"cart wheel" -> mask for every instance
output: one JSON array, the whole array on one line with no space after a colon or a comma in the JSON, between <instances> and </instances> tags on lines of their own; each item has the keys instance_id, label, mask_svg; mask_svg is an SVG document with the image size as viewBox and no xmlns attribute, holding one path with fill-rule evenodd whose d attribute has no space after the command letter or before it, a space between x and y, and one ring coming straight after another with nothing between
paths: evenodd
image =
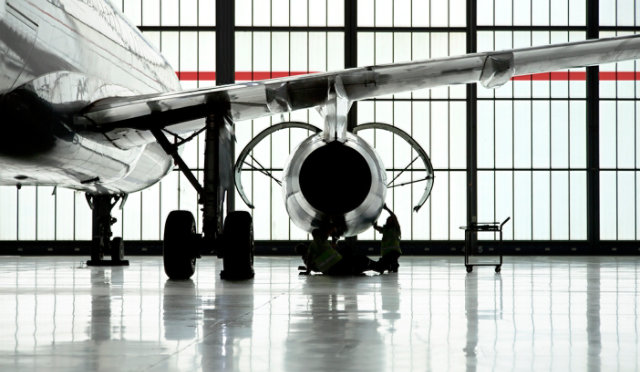
<instances>
[{"instance_id":1,"label":"cart wheel","mask_svg":"<svg viewBox=\"0 0 640 372\"><path fill-rule=\"evenodd\" d=\"M471 273L473 269L473 266L471 265L467 265L466 268L467 273Z\"/></svg>"},{"instance_id":2,"label":"cart wheel","mask_svg":"<svg viewBox=\"0 0 640 372\"><path fill-rule=\"evenodd\" d=\"M496 266L495 271L496 273L500 273L501 272L501 268L500 266Z\"/></svg>"}]
</instances>

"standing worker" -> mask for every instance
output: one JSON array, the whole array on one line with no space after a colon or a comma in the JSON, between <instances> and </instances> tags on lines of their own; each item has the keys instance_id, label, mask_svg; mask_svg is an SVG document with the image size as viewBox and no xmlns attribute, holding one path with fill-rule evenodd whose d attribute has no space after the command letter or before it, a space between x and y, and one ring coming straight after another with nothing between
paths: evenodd
<instances>
[{"instance_id":1,"label":"standing worker","mask_svg":"<svg viewBox=\"0 0 640 372\"><path fill-rule=\"evenodd\" d=\"M391 272L397 272L399 267L398 260L399 256L403 253L400 247L401 229L397 217L385 204L384 208L390 215L387 219L385 224L381 227L377 225L374 220L373 225L374 229L382 234L381 249L381 259L378 261L381 269Z\"/></svg>"},{"instance_id":2,"label":"standing worker","mask_svg":"<svg viewBox=\"0 0 640 372\"><path fill-rule=\"evenodd\" d=\"M341 254L328 240L329 236L332 235L332 227L328 230L324 229L316 229L312 231L313 241L309 244L308 248L299 250L303 257L303 260L308 270L321 272L327 275L358 275L369 270L383 272L379 263L369 259L366 255L346 250Z\"/></svg>"}]
</instances>

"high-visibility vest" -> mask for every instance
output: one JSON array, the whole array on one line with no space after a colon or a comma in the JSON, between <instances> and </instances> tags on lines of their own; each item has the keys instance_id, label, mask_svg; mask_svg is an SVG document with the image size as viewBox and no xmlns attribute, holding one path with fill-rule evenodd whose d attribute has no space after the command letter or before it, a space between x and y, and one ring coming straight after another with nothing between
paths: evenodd
<instances>
[{"instance_id":1,"label":"high-visibility vest","mask_svg":"<svg viewBox=\"0 0 640 372\"><path fill-rule=\"evenodd\" d=\"M400 246L400 234L398 230L394 227L383 226L383 233L381 244L381 255L383 256L388 253L394 251L399 252L397 253L402 253Z\"/></svg>"},{"instance_id":2,"label":"high-visibility vest","mask_svg":"<svg viewBox=\"0 0 640 372\"><path fill-rule=\"evenodd\" d=\"M315 241L312 241L309 247L310 252L312 256L312 260L316 268L321 272L326 272L333 266L342 259L342 256L332 247L328 241L319 244Z\"/></svg>"}]
</instances>

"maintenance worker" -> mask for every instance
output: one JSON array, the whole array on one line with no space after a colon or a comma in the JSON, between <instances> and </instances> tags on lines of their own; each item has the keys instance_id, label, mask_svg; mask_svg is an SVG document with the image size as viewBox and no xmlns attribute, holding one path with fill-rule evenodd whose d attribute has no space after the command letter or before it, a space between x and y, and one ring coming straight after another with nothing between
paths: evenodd
<instances>
[{"instance_id":1,"label":"maintenance worker","mask_svg":"<svg viewBox=\"0 0 640 372\"><path fill-rule=\"evenodd\" d=\"M381 249L381 257L379 261L380 268L384 271L387 270L390 272L397 272L399 267L398 259L402 252L400 245L401 229L397 217L385 204L384 209L390 214L385 223L382 227L378 226L374 220L373 225L374 229L382 234Z\"/></svg>"},{"instance_id":2,"label":"maintenance worker","mask_svg":"<svg viewBox=\"0 0 640 372\"><path fill-rule=\"evenodd\" d=\"M306 249L299 246L298 251L303 257L307 270L321 272L327 275L357 275L361 274L365 271L371 270L380 272L380 265L363 254L350 250L345 250L342 255L328 240L331 230L321 229L314 229L312 232L313 240Z\"/></svg>"}]
</instances>

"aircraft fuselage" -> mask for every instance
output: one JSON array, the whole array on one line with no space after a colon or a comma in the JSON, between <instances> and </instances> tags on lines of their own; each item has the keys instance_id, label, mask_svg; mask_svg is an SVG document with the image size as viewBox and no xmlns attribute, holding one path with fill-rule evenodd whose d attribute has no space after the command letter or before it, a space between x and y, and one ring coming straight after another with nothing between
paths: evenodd
<instances>
[{"instance_id":1,"label":"aircraft fuselage","mask_svg":"<svg viewBox=\"0 0 640 372\"><path fill-rule=\"evenodd\" d=\"M128 193L143 189L156 182L171 169L171 160L148 133L129 130L119 136L128 136L128 140L115 143L111 137L92 130L72 126L69 116L92 102L110 97L136 95L180 90L180 84L174 71L168 63L109 2L102 0L0 0L0 121L2 126L0 140L0 184L9 185L22 184L57 185L95 193Z\"/></svg>"}]
</instances>

